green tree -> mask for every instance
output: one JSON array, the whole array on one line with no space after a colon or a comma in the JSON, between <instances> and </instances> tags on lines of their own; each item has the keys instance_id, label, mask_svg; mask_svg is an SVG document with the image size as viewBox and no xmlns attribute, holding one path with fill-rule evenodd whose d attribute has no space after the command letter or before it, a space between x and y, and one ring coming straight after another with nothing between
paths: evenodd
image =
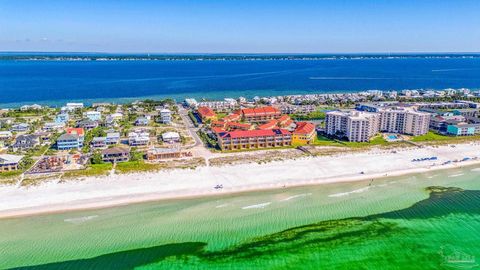
<instances>
[{"instance_id":1,"label":"green tree","mask_svg":"<svg viewBox=\"0 0 480 270\"><path fill-rule=\"evenodd\" d=\"M92 156L91 160L91 164L102 164L104 163L102 157L102 156L99 152L95 152Z\"/></svg>"}]
</instances>

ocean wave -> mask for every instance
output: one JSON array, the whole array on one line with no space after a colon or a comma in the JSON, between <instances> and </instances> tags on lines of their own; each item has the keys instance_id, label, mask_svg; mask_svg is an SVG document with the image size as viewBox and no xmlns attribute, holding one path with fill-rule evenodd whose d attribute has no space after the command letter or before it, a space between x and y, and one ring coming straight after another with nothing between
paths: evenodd
<instances>
[{"instance_id":1,"label":"ocean wave","mask_svg":"<svg viewBox=\"0 0 480 270\"><path fill-rule=\"evenodd\" d=\"M382 80L384 79L389 80L393 78L372 77L309 77L310 80Z\"/></svg>"},{"instance_id":2,"label":"ocean wave","mask_svg":"<svg viewBox=\"0 0 480 270\"><path fill-rule=\"evenodd\" d=\"M304 193L302 194L294 195L281 200L282 201L287 201L297 198L304 197L312 195L312 193Z\"/></svg>"},{"instance_id":3,"label":"ocean wave","mask_svg":"<svg viewBox=\"0 0 480 270\"><path fill-rule=\"evenodd\" d=\"M470 170L473 172L480 172L480 168L475 168Z\"/></svg>"},{"instance_id":4,"label":"ocean wave","mask_svg":"<svg viewBox=\"0 0 480 270\"><path fill-rule=\"evenodd\" d=\"M457 174L449 175L448 177L450 178L463 176L465 174L463 173L459 173L461 174Z\"/></svg>"},{"instance_id":5,"label":"ocean wave","mask_svg":"<svg viewBox=\"0 0 480 270\"><path fill-rule=\"evenodd\" d=\"M75 224L80 224L98 217L98 215L93 215L91 216L87 216L75 218L64 219L64 222Z\"/></svg>"},{"instance_id":6,"label":"ocean wave","mask_svg":"<svg viewBox=\"0 0 480 270\"><path fill-rule=\"evenodd\" d=\"M355 190L347 192L331 194L327 196L329 197L338 197L347 196L351 194L358 193L362 193L369 190L371 188L369 187L366 187L362 188Z\"/></svg>"},{"instance_id":7,"label":"ocean wave","mask_svg":"<svg viewBox=\"0 0 480 270\"><path fill-rule=\"evenodd\" d=\"M226 204L221 204L214 207L216 208L221 208L225 207L229 205L227 202Z\"/></svg>"},{"instance_id":8,"label":"ocean wave","mask_svg":"<svg viewBox=\"0 0 480 270\"><path fill-rule=\"evenodd\" d=\"M259 209L264 208L272 203L270 202L265 202L267 203L262 203L253 205L245 206L240 209L242 209L246 210L247 209Z\"/></svg>"}]
</instances>

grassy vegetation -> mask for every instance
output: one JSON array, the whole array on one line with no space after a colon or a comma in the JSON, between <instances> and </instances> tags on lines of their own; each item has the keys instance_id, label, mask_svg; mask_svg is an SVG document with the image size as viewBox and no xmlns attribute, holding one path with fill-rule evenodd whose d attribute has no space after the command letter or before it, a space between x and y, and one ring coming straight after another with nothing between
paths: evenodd
<instances>
[{"instance_id":1,"label":"grassy vegetation","mask_svg":"<svg viewBox=\"0 0 480 270\"><path fill-rule=\"evenodd\" d=\"M19 177L22 173L22 171L11 171L9 172L4 172L0 173L0 184L15 184L19 178Z\"/></svg>"},{"instance_id":2,"label":"grassy vegetation","mask_svg":"<svg viewBox=\"0 0 480 270\"><path fill-rule=\"evenodd\" d=\"M227 116L227 113L217 113L216 116L217 114L217 119L221 119Z\"/></svg>"},{"instance_id":3,"label":"grassy vegetation","mask_svg":"<svg viewBox=\"0 0 480 270\"><path fill-rule=\"evenodd\" d=\"M33 150L32 148L31 155L37 157L38 157L44 154L50 146L51 145L42 145L44 146L39 146L34 148Z\"/></svg>"},{"instance_id":4,"label":"grassy vegetation","mask_svg":"<svg viewBox=\"0 0 480 270\"><path fill-rule=\"evenodd\" d=\"M145 163L144 161L140 160L139 161L135 161L123 162L117 164L116 167L116 172L121 173L146 172L149 171L157 171L166 167L165 166L164 164L155 164Z\"/></svg>"},{"instance_id":5,"label":"grassy vegetation","mask_svg":"<svg viewBox=\"0 0 480 270\"><path fill-rule=\"evenodd\" d=\"M198 127L199 125L199 123L197 117L191 112L193 111L189 111L188 114L189 117L192 121L195 127Z\"/></svg>"},{"instance_id":6,"label":"grassy vegetation","mask_svg":"<svg viewBox=\"0 0 480 270\"><path fill-rule=\"evenodd\" d=\"M202 141L209 147L212 148L219 150L220 148L217 142L217 141L212 138L211 138L204 132L200 130L197 133Z\"/></svg>"},{"instance_id":7,"label":"grassy vegetation","mask_svg":"<svg viewBox=\"0 0 480 270\"><path fill-rule=\"evenodd\" d=\"M440 143L438 144L451 142L453 143L458 142L463 142L476 140L480 140L480 135L470 136L450 136L442 135L431 131L427 133L427 134L415 137L413 137L411 141L416 142L425 142Z\"/></svg>"},{"instance_id":8,"label":"grassy vegetation","mask_svg":"<svg viewBox=\"0 0 480 270\"><path fill-rule=\"evenodd\" d=\"M89 165L86 169L74 171L66 172L63 177L66 178L75 178L80 177L97 176L108 175L108 174L112 168L113 167L111 163L106 163L102 164L93 164Z\"/></svg>"},{"instance_id":9,"label":"grassy vegetation","mask_svg":"<svg viewBox=\"0 0 480 270\"><path fill-rule=\"evenodd\" d=\"M323 136L317 136L316 140L314 141L313 145L320 146L328 146L347 147L356 148L363 147L378 146L391 145L396 143L390 143L385 140L382 135L378 135L370 140L369 142L354 142L342 141L335 139L328 138Z\"/></svg>"},{"instance_id":10,"label":"grassy vegetation","mask_svg":"<svg viewBox=\"0 0 480 270\"><path fill-rule=\"evenodd\" d=\"M305 120L321 120L325 119L326 115L327 114L323 111L315 111L305 115L297 114L292 114L291 117L292 118L298 121Z\"/></svg>"},{"instance_id":11,"label":"grassy vegetation","mask_svg":"<svg viewBox=\"0 0 480 270\"><path fill-rule=\"evenodd\" d=\"M454 140L461 137L455 137L447 136L436 133L430 131L427 134L419 136L413 137L412 140L414 142L435 141L452 140Z\"/></svg>"}]
</instances>

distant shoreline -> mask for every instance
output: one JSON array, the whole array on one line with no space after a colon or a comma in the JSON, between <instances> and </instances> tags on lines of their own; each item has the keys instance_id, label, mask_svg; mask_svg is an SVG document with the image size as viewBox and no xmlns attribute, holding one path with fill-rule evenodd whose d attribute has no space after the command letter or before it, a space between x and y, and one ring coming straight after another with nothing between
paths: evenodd
<instances>
[{"instance_id":1,"label":"distant shoreline","mask_svg":"<svg viewBox=\"0 0 480 270\"><path fill-rule=\"evenodd\" d=\"M303 53L295 54L282 53L276 54L250 54L246 53L232 54L227 53L225 54L204 54L200 53L184 54L175 54L121 53L95 53L43 52L0 52L0 61L292 61L299 60L303 61L312 60L357 60L380 59L409 59L414 58L425 59L474 58L480 58L480 53L342 53L320 54L308 54Z\"/></svg>"}]
</instances>

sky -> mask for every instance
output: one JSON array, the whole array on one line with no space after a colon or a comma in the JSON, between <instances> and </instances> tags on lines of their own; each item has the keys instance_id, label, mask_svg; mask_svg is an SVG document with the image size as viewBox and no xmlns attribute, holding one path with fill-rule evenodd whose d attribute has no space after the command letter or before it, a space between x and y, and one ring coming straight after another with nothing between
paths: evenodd
<instances>
[{"instance_id":1,"label":"sky","mask_svg":"<svg viewBox=\"0 0 480 270\"><path fill-rule=\"evenodd\" d=\"M157 0L0 0L0 51L111 52L125 53L129 52L146 53L362 53L389 52L480 52L480 1L474 0L328 0Z\"/></svg>"}]
</instances>

